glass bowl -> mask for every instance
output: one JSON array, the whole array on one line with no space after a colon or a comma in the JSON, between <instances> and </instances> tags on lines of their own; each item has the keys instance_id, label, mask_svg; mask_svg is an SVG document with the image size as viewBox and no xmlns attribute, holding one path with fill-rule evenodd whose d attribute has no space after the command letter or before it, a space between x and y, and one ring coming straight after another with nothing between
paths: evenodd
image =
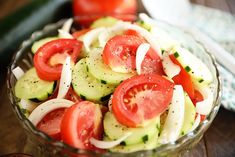
<instances>
[{"instance_id":1,"label":"glass bowl","mask_svg":"<svg viewBox=\"0 0 235 157\"><path fill-rule=\"evenodd\" d=\"M188 151L199 142L203 135L210 125L215 117L218 111L220 106L221 90L221 80L218 72L217 65L213 56L210 55L200 42L196 41L190 34L184 32L177 28L172 26L165 23L159 22L159 27L161 27L167 31L181 43L181 45L187 48L204 62L208 67L212 73L214 80L213 82L215 86L213 105L212 111L200 125L193 131L183 136L176 141L168 144L162 145L152 150L144 151L140 151L132 153L125 154L121 153L110 153L112 152L100 153L96 152L77 149L66 144L62 142L54 140L44 133L36 129L32 123L27 119L21 111L18 105L20 100L16 98L14 92L14 88L16 81L12 71L15 67L19 66L25 71L33 66L31 48L33 42L45 37L49 36L53 36L57 35L57 29L63 25L64 19L54 24L47 25L43 30L33 33L31 37L27 40L23 42L21 46L14 56L11 64L8 69L8 79L7 77L8 92L12 107L22 125L25 129L27 135L27 139L25 148L23 153L27 153L36 156L44 157L49 156L59 157L64 156L89 157L144 157L167 156L179 156Z\"/></svg>"}]
</instances>

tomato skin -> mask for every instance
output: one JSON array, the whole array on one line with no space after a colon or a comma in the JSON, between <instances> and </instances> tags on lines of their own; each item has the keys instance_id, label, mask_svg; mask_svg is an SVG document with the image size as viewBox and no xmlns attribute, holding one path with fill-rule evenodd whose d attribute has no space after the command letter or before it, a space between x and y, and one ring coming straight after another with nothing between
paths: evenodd
<instances>
[{"instance_id":1,"label":"tomato skin","mask_svg":"<svg viewBox=\"0 0 235 157\"><path fill-rule=\"evenodd\" d=\"M119 35L115 36L109 40L105 46L102 57L105 64L109 65L114 71L126 73L130 72L134 72L136 68L136 52L138 48L141 44L146 42L144 38L137 32L133 30L128 30L123 34L125 35ZM164 74L162 64L162 62L160 58L155 51L151 48L150 49L147 53L142 63L141 68L141 73L144 74L157 74L162 75ZM114 70L114 69L118 69L119 70Z\"/></svg>"},{"instance_id":2,"label":"tomato skin","mask_svg":"<svg viewBox=\"0 0 235 157\"><path fill-rule=\"evenodd\" d=\"M110 16L126 21L132 21L136 20L136 16L135 16L137 9L137 1L135 0L112 0L112 2L109 1L111 0L73 0L73 12L75 17L76 15L75 22L76 22L85 27L89 27L91 23L97 19L102 17L105 16Z\"/></svg>"},{"instance_id":3,"label":"tomato skin","mask_svg":"<svg viewBox=\"0 0 235 157\"><path fill-rule=\"evenodd\" d=\"M187 93L192 100L194 97L194 90L195 90L193 85L191 77L178 61L176 59L172 53L170 56L169 54L169 56L173 63L179 66L180 66L180 73L172 78L175 83L181 85L182 85L183 88Z\"/></svg>"},{"instance_id":4,"label":"tomato skin","mask_svg":"<svg viewBox=\"0 0 235 157\"><path fill-rule=\"evenodd\" d=\"M138 75L124 81L116 88L113 95L112 104L112 110L117 120L122 124L129 127L137 127L142 125L145 121L153 118L159 115L166 110L168 106L171 101L173 95L173 91L174 83L173 83L161 76L154 74L147 75Z\"/></svg>"},{"instance_id":5,"label":"tomato skin","mask_svg":"<svg viewBox=\"0 0 235 157\"><path fill-rule=\"evenodd\" d=\"M97 148L90 143L89 138L93 137L97 139L101 139L102 137L103 130L102 121L102 114L98 105L88 101L84 101L77 103L68 108L63 117L61 124L61 137L64 142L68 144L77 148L84 149L92 150L96 150Z\"/></svg>"},{"instance_id":6,"label":"tomato skin","mask_svg":"<svg viewBox=\"0 0 235 157\"><path fill-rule=\"evenodd\" d=\"M105 64L109 65L112 69L117 67L121 69L120 72L132 72L135 68L135 59L136 51L138 47L142 42L142 40L136 36L132 35L117 35L110 39L105 46L102 57Z\"/></svg>"},{"instance_id":7,"label":"tomato skin","mask_svg":"<svg viewBox=\"0 0 235 157\"><path fill-rule=\"evenodd\" d=\"M137 1L135 0L112 0L112 2L109 1L111 0L73 0L73 10L74 16L85 15L101 14L105 15L116 14L135 14L137 10Z\"/></svg>"},{"instance_id":8,"label":"tomato skin","mask_svg":"<svg viewBox=\"0 0 235 157\"><path fill-rule=\"evenodd\" d=\"M62 118L66 109L64 108L59 108L61 109L57 109L49 113L38 123L36 127L40 130L44 132L53 138L59 140L61 139L60 125L61 125Z\"/></svg>"},{"instance_id":9,"label":"tomato skin","mask_svg":"<svg viewBox=\"0 0 235 157\"><path fill-rule=\"evenodd\" d=\"M193 103L196 107L196 103L204 100L203 96L202 95L199 91L195 90L194 93L194 98L192 100Z\"/></svg>"},{"instance_id":10,"label":"tomato skin","mask_svg":"<svg viewBox=\"0 0 235 157\"><path fill-rule=\"evenodd\" d=\"M60 78L61 73L62 69L62 64L57 64L59 65L53 66L49 65L49 60L53 55L57 53L68 52L71 57L71 60L75 63L80 53L80 51L82 47L82 42L78 41L74 39L56 39L58 40L54 40L45 44L36 51L34 58L34 65L36 69L36 71L39 77L44 80L51 81L59 80Z\"/></svg>"},{"instance_id":11,"label":"tomato skin","mask_svg":"<svg viewBox=\"0 0 235 157\"><path fill-rule=\"evenodd\" d=\"M65 99L72 101L76 103L80 102L83 100L80 98L81 97L77 95L74 91L72 87L70 87L66 95L65 94Z\"/></svg>"}]
</instances>

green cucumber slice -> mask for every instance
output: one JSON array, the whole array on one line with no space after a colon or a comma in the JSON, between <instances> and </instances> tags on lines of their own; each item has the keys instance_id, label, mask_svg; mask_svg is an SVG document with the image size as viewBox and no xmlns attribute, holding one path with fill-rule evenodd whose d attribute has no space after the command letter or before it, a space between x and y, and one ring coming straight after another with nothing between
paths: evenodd
<instances>
[{"instance_id":1,"label":"green cucumber slice","mask_svg":"<svg viewBox=\"0 0 235 157\"><path fill-rule=\"evenodd\" d=\"M106 17L100 18L96 20L92 23L90 27L92 28L103 27L110 27L116 24L118 20L118 19L108 16Z\"/></svg>"},{"instance_id":2,"label":"green cucumber slice","mask_svg":"<svg viewBox=\"0 0 235 157\"><path fill-rule=\"evenodd\" d=\"M115 86L106 84L103 81L103 83L92 76L88 71L89 71L86 64L86 59L84 58L77 63L73 69L72 74L72 85L76 93L81 96L81 98L88 100L94 101L101 102L105 101L109 99L109 97L114 90L115 88Z\"/></svg>"},{"instance_id":3,"label":"green cucumber slice","mask_svg":"<svg viewBox=\"0 0 235 157\"><path fill-rule=\"evenodd\" d=\"M42 46L48 42L50 42L50 41L58 39L58 37L49 37L45 38L35 42L34 43L31 48L32 53L35 54L38 49Z\"/></svg>"},{"instance_id":4,"label":"green cucumber slice","mask_svg":"<svg viewBox=\"0 0 235 157\"><path fill-rule=\"evenodd\" d=\"M93 76L101 81L105 81L108 84L112 84L117 85L121 83L122 81L131 77L135 74L131 73L119 73L112 71L110 67L108 65L104 64L102 57L102 48L95 48L97 49L92 49L94 50L90 53L88 58L86 59L89 70L89 71Z\"/></svg>"},{"instance_id":5,"label":"green cucumber slice","mask_svg":"<svg viewBox=\"0 0 235 157\"><path fill-rule=\"evenodd\" d=\"M181 64L185 69L191 76L193 80L197 81L199 83L204 84L208 84L212 82L213 78L211 73L207 66L199 59L187 50L187 49L179 47L175 47L172 51L171 53L173 53L175 57Z\"/></svg>"},{"instance_id":6,"label":"green cucumber slice","mask_svg":"<svg viewBox=\"0 0 235 157\"><path fill-rule=\"evenodd\" d=\"M52 82L41 80L38 76L36 72L35 68L32 68L26 72L17 82L15 88L15 93L16 97L23 99L28 99L34 101L43 101L45 100L53 93L54 89L55 82Z\"/></svg>"},{"instance_id":7,"label":"green cucumber slice","mask_svg":"<svg viewBox=\"0 0 235 157\"><path fill-rule=\"evenodd\" d=\"M112 152L128 153L134 152L142 150L150 150L156 148L158 145L158 134L156 133L153 137L144 143L143 142L141 143L130 145L121 145L121 144L113 148L109 149ZM108 141L111 140L107 137L105 137L104 140Z\"/></svg>"},{"instance_id":8,"label":"green cucumber slice","mask_svg":"<svg viewBox=\"0 0 235 157\"><path fill-rule=\"evenodd\" d=\"M105 115L104 120L104 131L106 135L109 139L114 140L118 139L123 136L128 132L132 132L132 136L131 134L125 141L122 142L126 145L130 145L140 143L145 143L150 139L156 134L158 134L159 130L160 122L160 118L158 117L152 120L147 126L143 127L133 128L127 127L121 124L117 121L115 117L111 112L107 112Z\"/></svg>"},{"instance_id":9,"label":"green cucumber slice","mask_svg":"<svg viewBox=\"0 0 235 157\"><path fill-rule=\"evenodd\" d=\"M184 120L183 125L181 130L181 134L182 136L188 133L192 127L194 123L196 114L196 109L190 98L187 93L184 93L185 97L184 95L185 99L185 107Z\"/></svg>"}]
</instances>

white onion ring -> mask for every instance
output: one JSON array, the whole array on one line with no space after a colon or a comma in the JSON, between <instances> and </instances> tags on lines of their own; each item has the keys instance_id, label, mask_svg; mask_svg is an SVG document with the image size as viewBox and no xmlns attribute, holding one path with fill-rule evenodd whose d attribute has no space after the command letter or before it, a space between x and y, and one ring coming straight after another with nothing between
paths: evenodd
<instances>
[{"instance_id":1,"label":"white onion ring","mask_svg":"<svg viewBox=\"0 0 235 157\"><path fill-rule=\"evenodd\" d=\"M118 139L113 141L104 141L98 140L92 137L91 139L90 137L90 143L94 145L95 147L103 149L107 149L112 148L118 145L123 141L129 137L132 133L133 132L129 132L127 133Z\"/></svg>"},{"instance_id":2,"label":"white onion ring","mask_svg":"<svg viewBox=\"0 0 235 157\"><path fill-rule=\"evenodd\" d=\"M140 75L141 73L141 65L147 53L150 48L150 44L146 43L141 44L137 49L136 54L136 69L138 74Z\"/></svg>"},{"instance_id":3,"label":"white onion ring","mask_svg":"<svg viewBox=\"0 0 235 157\"><path fill-rule=\"evenodd\" d=\"M12 70L12 72L18 81L24 74L24 71L18 66Z\"/></svg>"},{"instance_id":4,"label":"white onion ring","mask_svg":"<svg viewBox=\"0 0 235 157\"><path fill-rule=\"evenodd\" d=\"M63 65L63 66L60 79L59 89L58 93L57 98L64 98L68 91L71 83L72 79L71 64L70 57L67 57Z\"/></svg>"},{"instance_id":5,"label":"white onion ring","mask_svg":"<svg viewBox=\"0 0 235 157\"><path fill-rule=\"evenodd\" d=\"M64 99L52 99L50 100L49 100L41 104L35 108L29 116L28 119L36 126L43 118L45 116L50 112L57 109L62 108L67 108L73 105L74 103L74 102Z\"/></svg>"},{"instance_id":6,"label":"white onion ring","mask_svg":"<svg viewBox=\"0 0 235 157\"><path fill-rule=\"evenodd\" d=\"M178 139L184 120L185 104L184 93L183 89L181 85L175 85L174 88L173 95L171 103L167 117L161 133L159 138L159 142L163 144L176 141Z\"/></svg>"}]
</instances>

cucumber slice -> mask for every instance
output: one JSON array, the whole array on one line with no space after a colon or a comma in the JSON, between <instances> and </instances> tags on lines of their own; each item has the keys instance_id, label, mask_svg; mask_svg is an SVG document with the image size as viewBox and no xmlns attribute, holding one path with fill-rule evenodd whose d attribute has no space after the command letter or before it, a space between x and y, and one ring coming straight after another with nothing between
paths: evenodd
<instances>
[{"instance_id":1,"label":"cucumber slice","mask_svg":"<svg viewBox=\"0 0 235 157\"><path fill-rule=\"evenodd\" d=\"M108 16L106 17L100 18L96 20L92 23L90 27L92 28L103 27L110 27L116 24L118 20L118 19Z\"/></svg>"},{"instance_id":2,"label":"cucumber slice","mask_svg":"<svg viewBox=\"0 0 235 157\"><path fill-rule=\"evenodd\" d=\"M106 82L108 84L112 84L117 85L122 82L122 81L131 77L135 74L131 73L118 73L111 70L112 69L107 66L109 65L104 64L103 61L101 54L102 50L101 48L97 48L92 51L87 59L86 59L89 70L89 71L94 77L98 79L102 82Z\"/></svg>"},{"instance_id":3,"label":"cucumber slice","mask_svg":"<svg viewBox=\"0 0 235 157\"><path fill-rule=\"evenodd\" d=\"M185 101L185 107L184 120L183 125L181 130L181 134L182 136L188 133L192 127L194 123L196 114L196 109L190 98L187 93L184 93Z\"/></svg>"},{"instance_id":4,"label":"cucumber slice","mask_svg":"<svg viewBox=\"0 0 235 157\"><path fill-rule=\"evenodd\" d=\"M84 58L85 59L81 59L75 66L72 72L72 85L76 93L81 96L81 98L94 101L102 102L108 100L111 93L114 91L115 87L116 86L106 84L101 82L92 76L88 71L86 63L86 59Z\"/></svg>"},{"instance_id":5,"label":"cucumber slice","mask_svg":"<svg viewBox=\"0 0 235 157\"><path fill-rule=\"evenodd\" d=\"M55 82L52 82L41 80L38 76L36 72L35 68L32 68L23 75L17 82L15 88L15 93L16 97L23 99L27 99L35 101L42 101L47 99L52 93L54 89Z\"/></svg>"},{"instance_id":6,"label":"cucumber slice","mask_svg":"<svg viewBox=\"0 0 235 157\"><path fill-rule=\"evenodd\" d=\"M119 145L113 148L109 149L112 152L128 153L134 152L142 150L150 150L156 148L158 145L158 134L155 134L153 137L144 143L143 142L141 143L130 145ZM107 137L105 137L104 140L111 140Z\"/></svg>"},{"instance_id":7,"label":"cucumber slice","mask_svg":"<svg viewBox=\"0 0 235 157\"><path fill-rule=\"evenodd\" d=\"M58 39L58 37L49 37L45 38L35 42L34 43L31 48L32 53L35 54L38 49L42 46L48 42L50 42L50 41Z\"/></svg>"},{"instance_id":8,"label":"cucumber slice","mask_svg":"<svg viewBox=\"0 0 235 157\"><path fill-rule=\"evenodd\" d=\"M123 125L118 122L115 117L111 112L107 112L105 115L104 120L104 131L108 138L112 139L110 140L114 140L118 139L123 136L128 132L132 132L132 136L131 134L125 141L122 142L126 145L130 145L140 143L145 143L150 139L156 134L158 134L159 130L160 123L160 119L159 117L151 121L148 125L144 127L134 128L130 128Z\"/></svg>"},{"instance_id":9,"label":"cucumber slice","mask_svg":"<svg viewBox=\"0 0 235 157\"><path fill-rule=\"evenodd\" d=\"M213 78L211 73L207 66L199 59L187 50L183 48L179 47L176 47L170 52L173 53L176 58L190 75L191 75L192 79L202 84L207 84L211 82L212 82Z\"/></svg>"}]
</instances>

